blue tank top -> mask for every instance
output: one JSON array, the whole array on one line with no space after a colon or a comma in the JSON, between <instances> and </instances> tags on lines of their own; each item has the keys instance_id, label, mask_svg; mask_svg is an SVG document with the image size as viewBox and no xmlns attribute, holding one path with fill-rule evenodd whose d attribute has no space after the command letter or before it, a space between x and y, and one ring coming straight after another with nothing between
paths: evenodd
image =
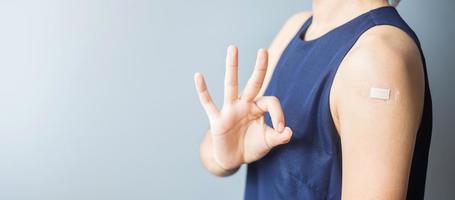
<instances>
[{"instance_id":1,"label":"blue tank top","mask_svg":"<svg viewBox=\"0 0 455 200\"><path fill-rule=\"evenodd\" d=\"M408 34L416 43L422 56L426 84L423 114L416 140L408 186L407 199L423 199L424 195L427 165L432 125L432 106L425 61L417 36L400 16L395 8L391 6L387 6L374 9L360 15L314 40L304 41L302 37L312 21L312 17L306 20L300 29L290 42L283 52L279 60L264 94L278 97L284 112L287 126L291 127L293 131L293 137L288 144L279 146L271 150L265 157L248 165L246 186L244 196L245 200L292 199L318 200L323 199L341 199L342 161L340 139L334 124L329 107L329 93L335 74L340 63L362 33L375 25L391 25L397 27ZM270 117L267 113L264 120L268 125L272 126Z\"/></svg>"}]
</instances>

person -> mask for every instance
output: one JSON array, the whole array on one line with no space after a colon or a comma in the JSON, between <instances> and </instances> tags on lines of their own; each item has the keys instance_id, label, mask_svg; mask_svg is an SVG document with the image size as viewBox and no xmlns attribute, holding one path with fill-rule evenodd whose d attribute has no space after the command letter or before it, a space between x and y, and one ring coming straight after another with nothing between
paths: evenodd
<instances>
[{"instance_id":1,"label":"person","mask_svg":"<svg viewBox=\"0 0 455 200\"><path fill-rule=\"evenodd\" d=\"M423 199L432 124L432 105L424 56L417 36L401 17L395 7L397 3L384 0L312 0L312 12L300 12L289 18L268 49L259 49L253 72L242 92L238 92L238 49L233 45L228 46L224 86L224 100L222 108L218 109L212 100L202 74L195 72L194 79L200 101L209 118L210 125L200 146L200 154L203 165L214 175L227 176L235 173L243 163L248 165L244 198L249 200L286 199L388 199Z\"/></svg>"}]
</instances>

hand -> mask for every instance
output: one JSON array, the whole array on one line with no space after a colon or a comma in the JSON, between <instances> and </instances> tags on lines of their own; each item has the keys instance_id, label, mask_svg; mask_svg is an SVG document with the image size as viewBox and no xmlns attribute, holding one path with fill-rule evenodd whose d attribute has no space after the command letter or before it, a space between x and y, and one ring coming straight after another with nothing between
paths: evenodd
<instances>
[{"instance_id":1,"label":"hand","mask_svg":"<svg viewBox=\"0 0 455 200\"><path fill-rule=\"evenodd\" d=\"M194 78L200 101L209 118L210 124L210 132L212 140L212 150L214 159L219 166L226 170L234 169L245 163L249 163L257 160L265 156L273 147L290 142L292 132L290 128L285 126L285 121L282 109L278 98L271 96L260 96L256 97L262 87L268 64L268 53L264 48L258 51L256 63L254 70L241 96L238 96L238 82L237 78L238 64L238 49L231 45L228 49L224 87L224 103L222 109L218 110L216 106L212 100L203 77L201 73L195 73ZM264 116L265 112L269 112L272 120L273 128L269 127L264 121Z\"/></svg>"}]
</instances>

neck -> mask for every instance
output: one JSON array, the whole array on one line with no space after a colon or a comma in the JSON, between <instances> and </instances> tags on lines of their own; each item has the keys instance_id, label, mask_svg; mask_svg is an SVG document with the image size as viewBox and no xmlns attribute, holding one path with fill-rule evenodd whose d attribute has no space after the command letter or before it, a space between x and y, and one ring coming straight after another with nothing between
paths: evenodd
<instances>
[{"instance_id":1,"label":"neck","mask_svg":"<svg viewBox=\"0 0 455 200\"><path fill-rule=\"evenodd\" d=\"M342 24L356 17L363 13L367 12L372 9L389 5L386 0L313 0L312 4L313 16L311 28L315 32L325 32Z\"/></svg>"}]
</instances>

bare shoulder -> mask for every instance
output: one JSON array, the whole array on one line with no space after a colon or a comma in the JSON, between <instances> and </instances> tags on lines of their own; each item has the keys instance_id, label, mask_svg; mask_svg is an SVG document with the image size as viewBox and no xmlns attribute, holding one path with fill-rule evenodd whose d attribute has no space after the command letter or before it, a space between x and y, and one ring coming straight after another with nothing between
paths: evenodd
<instances>
[{"instance_id":1,"label":"bare shoulder","mask_svg":"<svg viewBox=\"0 0 455 200\"><path fill-rule=\"evenodd\" d=\"M415 66L421 64L420 53L416 44L409 35L400 29L389 25L379 25L381 26L376 26L368 30L361 36L345 58L344 62L347 66L351 66L351 62L363 61L369 61L371 67L375 68L386 69L390 67L386 66L378 64L387 64L397 70L400 68L412 67L411 68L419 69L423 67Z\"/></svg>"},{"instance_id":2,"label":"bare shoulder","mask_svg":"<svg viewBox=\"0 0 455 200\"><path fill-rule=\"evenodd\" d=\"M332 115L336 117L344 115L339 112L347 112L363 107L352 104L352 102L365 102L368 106L370 91L371 87L389 88L391 92L389 104L384 105L386 109L403 108L406 103L407 112L418 114L422 106L424 93L424 74L420 52L414 40L406 33L400 29L389 25L380 25L367 30L358 40L345 57L339 67L333 83L331 97L331 108L333 111ZM371 109L366 106L362 108ZM337 125L339 120L335 119Z\"/></svg>"},{"instance_id":3,"label":"bare shoulder","mask_svg":"<svg viewBox=\"0 0 455 200\"><path fill-rule=\"evenodd\" d=\"M302 11L292 15L288 18L275 38L273 44L272 42L272 46L275 45L282 45L282 43L286 43L292 38L307 19L311 16L311 12L307 11Z\"/></svg>"},{"instance_id":4,"label":"bare shoulder","mask_svg":"<svg viewBox=\"0 0 455 200\"><path fill-rule=\"evenodd\" d=\"M411 84L411 89L422 89L424 78L421 56L419 50L415 42L407 34L398 28L387 25L382 25L371 28L360 37L356 43L348 53L340 65L337 75L339 80L343 79L343 82L350 82L359 86L369 87L373 84L400 85L407 84Z\"/></svg>"},{"instance_id":5,"label":"bare shoulder","mask_svg":"<svg viewBox=\"0 0 455 200\"><path fill-rule=\"evenodd\" d=\"M297 25L299 28L311 15L311 11L301 11L296 13L295 13L288 18L286 22L286 25L290 25L289 27L285 26L283 27L286 28L290 28L295 27L292 25Z\"/></svg>"}]
</instances>

